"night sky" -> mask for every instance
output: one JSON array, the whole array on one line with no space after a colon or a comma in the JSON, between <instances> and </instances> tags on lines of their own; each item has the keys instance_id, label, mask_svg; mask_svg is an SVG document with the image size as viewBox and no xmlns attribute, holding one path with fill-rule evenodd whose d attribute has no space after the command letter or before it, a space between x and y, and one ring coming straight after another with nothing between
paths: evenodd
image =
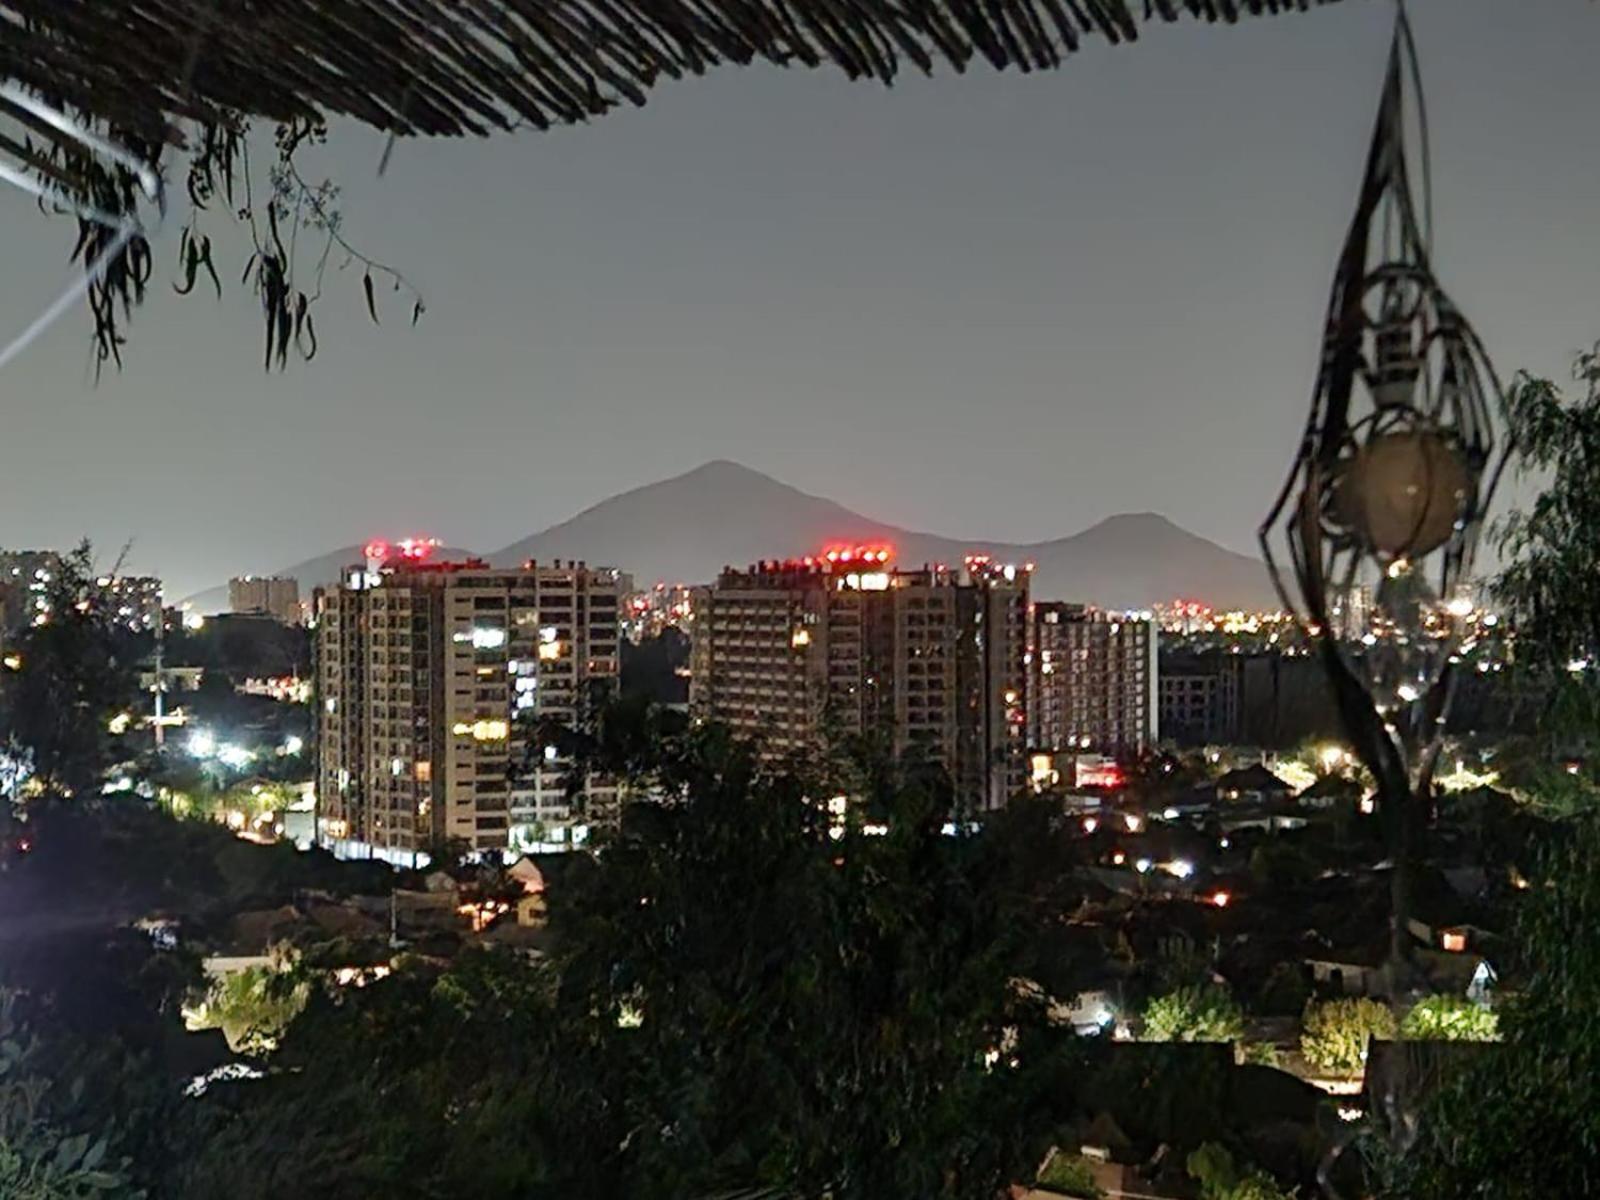
<instances>
[{"instance_id":1,"label":"night sky","mask_svg":"<svg viewBox=\"0 0 1600 1200\"><path fill-rule=\"evenodd\" d=\"M158 292L134 320L124 370L91 383L87 315L72 313L0 378L0 545L65 545L86 532L109 553L134 538L131 567L166 575L173 596L373 536L425 531L458 545L496 548L616 492L724 456L887 521L948 534L1026 540L1066 535L1116 511L1156 510L1235 549L1245 549L1284 472L1308 402L1328 281L1356 190L1390 32L1392 4L1354 0L1329 10L1229 27L1156 26L1134 47L1091 45L1059 72L906 78L890 91L827 71L734 69L672 85L587 127L473 143L401 143L380 181L381 134L342 126L305 169L340 181L348 236L419 283L430 310L413 331L406 302L390 295L381 329L367 321L358 275L331 276L319 313L319 359L265 377L256 302L238 285L248 241L219 211L208 217L226 295L171 296L180 214L158 236ZM1565 376L1572 352L1600 336L1600 160L1592 125L1600 106L1600 14L1588 0L1418 0L1413 4L1432 121L1439 271L1508 377L1519 367ZM65 283L72 230L6 195L0 334L9 339Z\"/></svg>"}]
</instances>

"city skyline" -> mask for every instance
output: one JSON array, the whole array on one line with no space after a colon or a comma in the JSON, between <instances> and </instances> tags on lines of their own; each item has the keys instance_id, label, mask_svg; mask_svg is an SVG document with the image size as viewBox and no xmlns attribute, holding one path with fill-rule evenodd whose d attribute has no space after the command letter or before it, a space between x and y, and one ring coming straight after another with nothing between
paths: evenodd
<instances>
[{"instance_id":1,"label":"city skyline","mask_svg":"<svg viewBox=\"0 0 1600 1200\"><path fill-rule=\"evenodd\" d=\"M0 1095L0 1198L463 1196L1244 1200L1587 1196L1600 1169L1589 1096L1600 1010L1600 329L1593 324L1593 0L1019 0L839 5L823 0L407 0L406 4L0 3L11 32L0 57L0 215L17 229L0 311L0 913L7 1051Z\"/></svg>"},{"instance_id":2,"label":"city skyline","mask_svg":"<svg viewBox=\"0 0 1600 1200\"><path fill-rule=\"evenodd\" d=\"M386 531L422 529L457 544L499 546L621 490L726 456L889 522L966 537L1057 538L1117 512L1154 510L1231 549L1253 553L1253 533L1287 464L1310 385L1329 265L1356 178L1390 17L1384 6L1348 6L1223 30L1188 24L1151 30L1136 47L1091 46L1060 71L1027 78L990 72L845 87L824 73L735 70L658 91L644 110L619 112L588 129L469 144L399 143L383 181L375 177L382 139L339 126L313 167L343 184L348 236L420 283L429 309L416 329L380 289L381 328L369 324L354 273L329 279L317 362L264 378L254 302L235 285L242 245L215 220L224 300L168 294L179 217L156 238L157 286L131 325L126 368L88 386L83 314L69 315L9 371L8 437L0 461L0 545L68 545L86 533L110 554L133 538L132 569L166 577L177 595ZM1545 20L1519 23L1487 0L1448 4L1414 4L1429 85L1439 233L1453 291L1474 314L1500 364L1564 377L1570 353L1592 339L1584 285L1600 254L1582 230L1596 168L1574 154L1594 91L1581 46L1587 5L1541 0ZM67 228L9 197L0 210L27 231L0 319L17 329L66 275ZM1548 185L1516 200L1518 237L1506 238L1510 179ZM481 478L471 493L430 481L464 471ZM467 195L456 182L469 170L484 182ZM396 454L421 470L387 471Z\"/></svg>"}]
</instances>

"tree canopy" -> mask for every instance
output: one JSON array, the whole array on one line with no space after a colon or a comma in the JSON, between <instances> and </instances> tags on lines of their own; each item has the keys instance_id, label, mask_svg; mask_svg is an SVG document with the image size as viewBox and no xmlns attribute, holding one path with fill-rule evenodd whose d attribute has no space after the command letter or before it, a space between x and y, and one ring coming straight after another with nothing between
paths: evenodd
<instances>
[{"instance_id":1,"label":"tree canopy","mask_svg":"<svg viewBox=\"0 0 1600 1200\"><path fill-rule=\"evenodd\" d=\"M1397 1024L1392 1009L1381 1002L1365 998L1342 998L1308 1004L1303 1016L1301 1047L1304 1056L1314 1067L1334 1073L1355 1075L1361 1071L1368 1055L1368 1042L1373 1039L1391 1040L1396 1036Z\"/></svg>"},{"instance_id":2,"label":"tree canopy","mask_svg":"<svg viewBox=\"0 0 1600 1200\"><path fill-rule=\"evenodd\" d=\"M1046 997L1016 985L1041 926L1057 918L1047 816L1027 803L987 821L981 835L947 836L951 793L936 776L911 775L887 793L887 835L833 827L802 772L767 770L747 748L702 730L657 739L659 800L633 806L597 856L573 859L549 895L551 955L534 963L502 951L467 951L446 969L417 959L368 989L315 988L269 1060L271 1073L209 1103L205 1142L181 1168L178 1194L283 1195L614 1195L666 1200L761 1186L802 1197L914 1196L986 1199L1036 1166L1073 1091L1063 1083L1082 1050L1072 1030L1048 1022Z\"/></svg>"},{"instance_id":3,"label":"tree canopy","mask_svg":"<svg viewBox=\"0 0 1600 1200\"><path fill-rule=\"evenodd\" d=\"M1143 1037L1149 1041L1228 1042L1239 1039L1244 1033L1243 1013L1226 988L1215 985L1182 987L1152 1000L1143 1014Z\"/></svg>"},{"instance_id":4,"label":"tree canopy","mask_svg":"<svg viewBox=\"0 0 1600 1200\"><path fill-rule=\"evenodd\" d=\"M131 708L137 695L136 640L117 618L115 598L97 584L92 554L87 542L61 558L59 569L44 583L49 620L29 625L8 643L0 672L0 752L26 765L36 788L53 797L94 795L119 754L118 739L112 732L113 718Z\"/></svg>"},{"instance_id":5,"label":"tree canopy","mask_svg":"<svg viewBox=\"0 0 1600 1200\"><path fill-rule=\"evenodd\" d=\"M1593 1033L1600 1015L1600 874L1594 867L1600 851L1600 827L1592 815L1570 821L1550 839L1517 927L1529 973L1522 988L1506 998L1497 1012L1501 1044L1484 1047L1448 1072L1440 1089L1426 1102L1407 1151L1391 1164L1390 1192L1421 1200L1481 1198L1532 1200L1536 1197L1591 1195L1600 1187L1600 1050Z\"/></svg>"}]
</instances>

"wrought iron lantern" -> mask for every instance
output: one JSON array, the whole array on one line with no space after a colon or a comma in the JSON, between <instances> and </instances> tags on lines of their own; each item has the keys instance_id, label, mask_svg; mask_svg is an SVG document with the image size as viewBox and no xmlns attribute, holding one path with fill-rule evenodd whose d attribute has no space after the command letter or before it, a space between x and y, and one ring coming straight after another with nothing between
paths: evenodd
<instances>
[{"instance_id":1,"label":"wrought iron lantern","mask_svg":"<svg viewBox=\"0 0 1600 1200\"><path fill-rule=\"evenodd\" d=\"M1407 81L1421 106L1411 33L1401 10L1356 211L1336 270L1312 407L1292 471L1261 531L1261 544L1280 596L1316 640L1354 747L1376 776L1386 817L1405 827L1409 802L1429 787L1469 604L1463 598L1484 516L1507 454L1494 435L1504 416L1504 395L1479 339L1432 274L1424 128L1424 206L1420 216L1410 186L1405 140Z\"/></svg>"}]
</instances>

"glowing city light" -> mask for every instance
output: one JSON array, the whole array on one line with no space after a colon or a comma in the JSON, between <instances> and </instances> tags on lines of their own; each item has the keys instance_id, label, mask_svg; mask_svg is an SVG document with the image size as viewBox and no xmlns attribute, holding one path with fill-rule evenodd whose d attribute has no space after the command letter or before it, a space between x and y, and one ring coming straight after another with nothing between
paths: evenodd
<instances>
[{"instance_id":1,"label":"glowing city light","mask_svg":"<svg viewBox=\"0 0 1600 1200\"><path fill-rule=\"evenodd\" d=\"M887 563L893 555L893 547L886 545L841 545L830 547L820 556L830 564L857 564L866 565Z\"/></svg>"},{"instance_id":2,"label":"glowing city light","mask_svg":"<svg viewBox=\"0 0 1600 1200\"><path fill-rule=\"evenodd\" d=\"M255 754L235 744L227 743L216 746L215 758L225 766L236 770L241 769L254 760Z\"/></svg>"}]
</instances>

